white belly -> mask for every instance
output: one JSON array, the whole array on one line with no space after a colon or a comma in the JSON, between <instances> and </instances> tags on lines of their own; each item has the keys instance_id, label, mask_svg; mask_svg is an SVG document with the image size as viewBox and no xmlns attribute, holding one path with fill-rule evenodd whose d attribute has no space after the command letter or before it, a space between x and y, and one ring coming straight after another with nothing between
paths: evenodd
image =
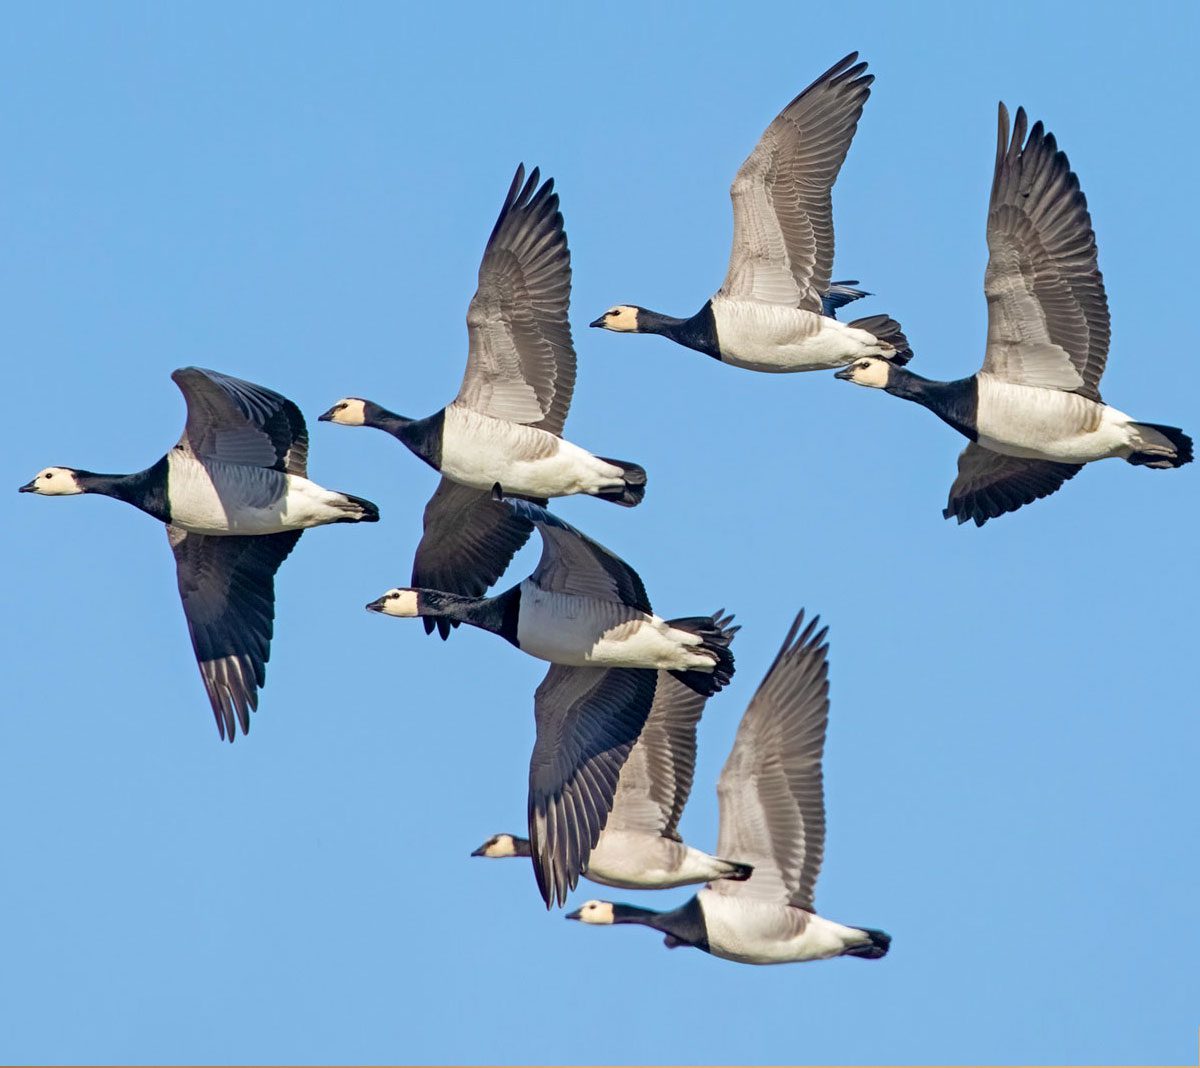
<instances>
[{"instance_id":1,"label":"white belly","mask_svg":"<svg viewBox=\"0 0 1200 1068\"><path fill-rule=\"evenodd\" d=\"M586 877L593 882L622 889L665 889L707 882L729 869L713 858L684 844L653 834L605 829L589 859Z\"/></svg>"},{"instance_id":2,"label":"white belly","mask_svg":"<svg viewBox=\"0 0 1200 1068\"><path fill-rule=\"evenodd\" d=\"M879 355L881 348L876 338L867 332L814 312L751 301L713 300L713 311L719 348L724 362L748 369L772 373L780 373L838 368L861 356Z\"/></svg>"},{"instance_id":3,"label":"white belly","mask_svg":"<svg viewBox=\"0 0 1200 1068\"><path fill-rule=\"evenodd\" d=\"M1128 456L1131 450L1130 417L1118 410L1072 393L1005 382L987 374L980 374L978 407L976 417L979 444L1003 455L1081 464L1106 458Z\"/></svg>"},{"instance_id":4,"label":"white belly","mask_svg":"<svg viewBox=\"0 0 1200 1068\"><path fill-rule=\"evenodd\" d=\"M584 449L543 430L497 419L454 405L447 407L442 442L441 471L448 478L474 488L489 490L498 483L507 492L535 497L550 498L617 488L622 485L621 470L595 457Z\"/></svg>"},{"instance_id":5,"label":"white belly","mask_svg":"<svg viewBox=\"0 0 1200 1068\"><path fill-rule=\"evenodd\" d=\"M712 669L714 660L705 654L692 651L701 642L697 636L672 628L659 617L622 605L590 598L544 591L528 579L521 583L521 606L518 624L518 644L522 650L539 659L570 666L625 667L671 670Z\"/></svg>"},{"instance_id":6,"label":"white belly","mask_svg":"<svg viewBox=\"0 0 1200 1068\"><path fill-rule=\"evenodd\" d=\"M268 469L208 461L202 463L173 449L168 458L167 492L172 524L193 533L213 535L263 535L327 524L345 518L347 511L334 505L344 498L304 478Z\"/></svg>"},{"instance_id":7,"label":"white belly","mask_svg":"<svg viewBox=\"0 0 1200 1068\"><path fill-rule=\"evenodd\" d=\"M703 889L698 895L703 910L710 951L713 955L742 963L757 964L775 964L832 958L841 955L849 945L862 941L862 935L855 930L787 905L774 904Z\"/></svg>"}]
</instances>

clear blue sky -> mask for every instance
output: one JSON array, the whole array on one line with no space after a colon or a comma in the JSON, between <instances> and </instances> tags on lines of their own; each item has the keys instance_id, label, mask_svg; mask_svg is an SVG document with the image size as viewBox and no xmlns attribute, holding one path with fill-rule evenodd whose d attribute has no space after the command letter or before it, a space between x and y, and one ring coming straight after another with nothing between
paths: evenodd
<instances>
[{"instance_id":1,"label":"clear blue sky","mask_svg":"<svg viewBox=\"0 0 1200 1068\"><path fill-rule=\"evenodd\" d=\"M949 379L978 369L984 344L984 222L999 98L1046 120L1070 155L1092 207L1114 320L1105 397L1139 417L1200 430L1195 337L1196 5L858 4L550 5L29 5L7 9L0 48L4 387L5 660L0 1059L7 1061L273 1061L1186 1063L1196 1052L1200 799L1195 657L1197 474L1096 464L1050 499L976 531L940 518L961 440L924 411L818 374L773 377L737 371L655 339L600 334L584 324L616 301L690 315L723 278L730 234L729 180L767 122L790 97L847 50L860 49L879 77L835 194L836 277L858 277L908 330L920 373ZM829 844L816 904L831 917L892 932L888 959L754 969L663 946L644 930L584 930L542 910L528 868L467 857L488 833L521 827L538 664L478 631L441 643L361 606L407 576L433 474L385 436L316 424L316 414L348 392L425 416L455 393L465 357L464 316L481 251L517 161L557 178L574 259L579 381L567 433L583 445L645 464L650 493L636 512L572 499L560 511L635 564L664 614L736 610L740 675L702 721L696 789L682 829L701 848L716 844L715 780L741 713L798 605L831 624L833 705L827 760ZM112 500L18 498L15 487L52 462L106 471L140 470L177 439L184 412L169 371L194 363L279 388L309 415L313 477L381 504L382 524L311 531L282 570L269 680L249 738L221 745L192 659L163 530ZM686 892L619 896L669 908Z\"/></svg>"}]
</instances>

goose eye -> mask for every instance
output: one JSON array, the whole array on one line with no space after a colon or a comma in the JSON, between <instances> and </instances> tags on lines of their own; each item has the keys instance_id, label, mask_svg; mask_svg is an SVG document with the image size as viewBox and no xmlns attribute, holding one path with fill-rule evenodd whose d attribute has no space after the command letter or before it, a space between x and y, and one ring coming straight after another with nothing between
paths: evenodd
<instances>
[{"instance_id":1,"label":"goose eye","mask_svg":"<svg viewBox=\"0 0 1200 1068\"><path fill-rule=\"evenodd\" d=\"M391 593L387 596L389 600L398 599L399 595L398 593Z\"/></svg>"},{"instance_id":2,"label":"goose eye","mask_svg":"<svg viewBox=\"0 0 1200 1068\"><path fill-rule=\"evenodd\" d=\"M53 473L48 473L44 476L47 480L51 479L54 477Z\"/></svg>"}]
</instances>

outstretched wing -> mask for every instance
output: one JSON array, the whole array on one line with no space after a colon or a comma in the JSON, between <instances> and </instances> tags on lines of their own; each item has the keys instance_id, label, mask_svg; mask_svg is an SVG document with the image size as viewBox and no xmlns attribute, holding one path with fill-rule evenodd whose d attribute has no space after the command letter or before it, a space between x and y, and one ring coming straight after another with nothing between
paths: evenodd
<instances>
[{"instance_id":1,"label":"outstretched wing","mask_svg":"<svg viewBox=\"0 0 1200 1068\"><path fill-rule=\"evenodd\" d=\"M265 683L265 665L269 658L274 616L274 576L284 559L290 554L302 532L292 531L260 536L206 536L167 526L168 537L176 560L178 585L192 643L222 739L235 740L237 722L248 733L250 712L258 707L257 690Z\"/></svg>"},{"instance_id":2,"label":"outstretched wing","mask_svg":"<svg viewBox=\"0 0 1200 1068\"><path fill-rule=\"evenodd\" d=\"M552 664L535 695L536 740L530 763L528 814L532 859L538 886L547 906L564 903L568 892L574 888L608 819L620 771L640 733L654 698L656 671L644 669L573 667Z\"/></svg>"},{"instance_id":3,"label":"outstretched wing","mask_svg":"<svg viewBox=\"0 0 1200 1068\"><path fill-rule=\"evenodd\" d=\"M950 491L948 504L943 513L945 518L955 517L961 525L971 519L980 527L988 520L1018 509L1024 505L1052 494L1082 469L1080 465L1002 455L972 442L960 453L957 477Z\"/></svg>"},{"instance_id":4,"label":"outstretched wing","mask_svg":"<svg viewBox=\"0 0 1200 1068\"><path fill-rule=\"evenodd\" d=\"M660 671L650 712L639 737L621 771L607 826L612 829L638 831L679 840L678 823L693 784L696 750L696 728L708 699L664 670Z\"/></svg>"},{"instance_id":5,"label":"outstretched wing","mask_svg":"<svg viewBox=\"0 0 1200 1068\"><path fill-rule=\"evenodd\" d=\"M568 317L571 277L570 256L552 178L538 188L539 172L535 167L526 182L523 164L519 166L481 262L478 287L468 310L469 356L457 402L493 417L561 434L575 384L576 360Z\"/></svg>"},{"instance_id":6,"label":"outstretched wing","mask_svg":"<svg viewBox=\"0 0 1200 1068\"><path fill-rule=\"evenodd\" d=\"M1106 363L1110 338L1110 319L1102 276L1098 268L1096 244L1085 196L1064 152L1058 151L1055 138L1036 122L1026 139L1027 118L1023 107L1017 110L1011 141L1007 108L999 106L997 154L987 227L989 260L985 276L985 292L988 303L988 337L983 371L1011 382L1072 392L1099 402L1098 384Z\"/></svg>"},{"instance_id":7,"label":"outstretched wing","mask_svg":"<svg viewBox=\"0 0 1200 1068\"><path fill-rule=\"evenodd\" d=\"M816 617L800 632L805 615L800 611L780 651L746 711L718 783L720 814L717 855L754 866L750 879L736 884L724 879L709 886L720 892L813 910L813 891L823 857L825 834L822 761L829 706L826 631Z\"/></svg>"},{"instance_id":8,"label":"outstretched wing","mask_svg":"<svg viewBox=\"0 0 1200 1068\"><path fill-rule=\"evenodd\" d=\"M262 467L302 476L306 475L308 437L303 415L294 403L281 395L264 387L213 371L190 367L176 370L171 376L183 394L187 405L187 421L178 446L188 449L198 458Z\"/></svg>"},{"instance_id":9,"label":"outstretched wing","mask_svg":"<svg viewBox=\"0 0 1200 1068\"><path fill-rule=\"evenodd\" d=\"M728 271L720 295L747 298L821 313L830 281L834 254L831 193L870 91L873 75L866 75L866 62L857 63L857 53L851 53L825 72L786 107L767 128L756 147L740 168L731 187L734 218L734 236Z\"/></svg>"},{"instance_id":10,"label":"outstretched wing","mask_svg":"<svg viewBox=\"0 0 1200 1068\"><path fill-rule=\"evenodd\" d=\"M624 561L545 508L526 500L505 498L505 503L518 515L526 518L537 527L543 540L543 551L537 567L530 578L544 590L598 599L626 605L648 613L652 611L643 583L637 573Z\"/></svg>"},{"instance_id":11,"label":"outstretched wing","mask_svg":"<svg viewBox=\"0 0 1200 1068\"><path fill-rule=\"evenodd\" d=\"M499 578L532 533L533 523L494 498L491 494L443 478L425 508L423 535L415 555L412 576L413 587L441 590L465 596L482 596ZM443 638L448 637L452 624L449 620L424 618L426 633L432 633L435 625Z\"/></svg>"}]
</instances>

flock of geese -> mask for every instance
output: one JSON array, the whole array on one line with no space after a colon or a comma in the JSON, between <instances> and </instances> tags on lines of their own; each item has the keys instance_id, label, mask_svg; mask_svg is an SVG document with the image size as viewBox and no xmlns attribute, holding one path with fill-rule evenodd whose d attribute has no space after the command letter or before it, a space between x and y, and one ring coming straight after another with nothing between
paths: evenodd
<instances>
[{"instance_id":1,"label":"flock of geese","mask_svg":"<svg viewBox=\"0 0 1200 1068\"><path fill-rule=\"evenodd\" d=\"M550 666L535 695L536 738L529 771L528 836L494 834L473 856L529 857L545 904L563 903L582 875L605 886L638 889L704 885L684 906L663 912L592 899L567 917L590 924L640 924L663 932L667 946L691 946L733 961L762 964L843 956L882 958L891 940L882 930L841 925L815 914L813 896L824 848L823 752L829 706L826 632L800 612L744 715L718 784L720 815L715 856L682 842L677 827L693 781L697 724L707 702L734 674L732 617L723 612L666 619L655 613L641 578L625 561L546 509L549 499L583 493L629 508L643 500L648 476L640 464L594 454L562 436L577 374L569 317L571 259L552 181L519 167L486 247L468 314L468 361L458 396L430 417L409 419L365 398L343 397L319 420L385 431L439 473L407 587L391 589L366 607L383 615L418 619L445 638L461 623L483 628ZM612 332L653 333L735 367L774 373L837 369L835 377L921 404L968 439L944 515L979 525L1054 492L1088 463L1113 456L1149 468L1179 467L1192 461L1192 440L1178 428L1137 421L1102 401L1098 389L1109 346L1109 316L1086 199L1054 137L1018 109L1012 125L1002 103L987 226L988 335L983 368L951 383L928 380L906 369L913 353L899 323L884 314L840 322L837 309L866 295L853 281L831 282L834 246L830 195L874 81L855 52L831 67L778 114L733 179L734 240L725 282L695 315L681 319L621 303L589 324ZM308 431L298 406L277 392L215 371L185 368L171 375L187 401L186 426L177 444L144 471L123 475L49 466L20 490L47 496L99 493L126 502L165 524L193 648L222 739L248 732L271 649L275 573L308 527L379 520L374 504L307 479ZM500 594L487 595L536 528L543 552L534 573Z\"/></svg>"}]
</instances>

